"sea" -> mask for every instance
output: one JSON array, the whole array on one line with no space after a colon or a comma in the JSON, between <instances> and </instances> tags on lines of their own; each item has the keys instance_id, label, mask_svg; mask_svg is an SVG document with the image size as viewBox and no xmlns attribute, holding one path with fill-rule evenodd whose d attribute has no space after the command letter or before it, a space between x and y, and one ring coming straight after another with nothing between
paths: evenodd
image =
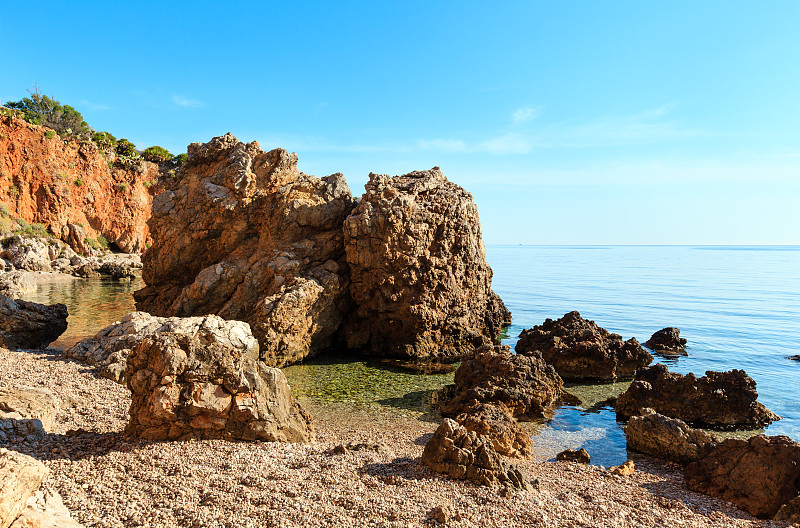
<instances>
[{"instance_id":1,"label":"sea","mask_svg":"<svg viewBox=\"0 0 800 528\"><path fill-rule=\"evenodd\" d=\"M783 418L763 430L737 432L741 437L754 434L787 435L800 442L800 362L788 358L800 353L800 246L578 246L488 245L487 259L494 271L493 286L512 313L513 322L501 339L513 348L520 332L549 318L556 319L573 310L610 331L643 342L655 331L668 326L678 327L688 341L687 356L657 356L672 372L703 374L709 370L743 369L756 381L760 401ZM429 402L434 391L452 381L452 375L411 375L371 358L326 355L283 369L297 398L315 413L329 413L353 420L441 420ZM621 463L628 457L623 429L605 400L626 390L627 382L611 384L567 385L567 390L580 398L582 404L560 406L549 420L522 423L532 436L538 457L549 461L562 449L585 447L596 464L607 466ZM70 314L68 330L54 345L65 347L93 333L134 309L132 292L142 286L140 279L126 284L101 278L43 285L26 300L67 303Z\"/></svg>"}]
</instances>

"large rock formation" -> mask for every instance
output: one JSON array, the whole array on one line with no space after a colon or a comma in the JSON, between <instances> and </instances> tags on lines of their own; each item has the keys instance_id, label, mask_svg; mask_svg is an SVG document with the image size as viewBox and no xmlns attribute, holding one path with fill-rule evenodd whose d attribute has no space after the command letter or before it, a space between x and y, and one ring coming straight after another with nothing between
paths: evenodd
<instances>
[{"instance_id":1,"label":"large rock formation","mask_svg":"<svg viewBox=\"0 0 800 528\"><path fill-rule=\"evenodd\" d=\"M477 209L471 194L446 179L439 168L394 177L372 174L361 201L344 223L345 246L350 270L350 292L356 306L343 328L348 347L379 355L420 358L461 356L480 346L494 342L502 326L510 323L510 314L500 299L491 289L492 271L486 261Z\"/></svg>"},{"instance_id":2,"label":"large rock formation","mask_svg":"<svg viewBox=\"0 0 800 528\"><path fill-rule=\"evenodd\" d=\"M528 433L524 431L516 420L503 410L496 406L488 404L479 404L468 412L459 414L454 420L469 431L473 431L490 439L493 447L497 452L510 457L526 458L532 454L533 443Z\"/></svg>"},{"instance_id":3,"label":"large rock formation","mask_svg":"<svg viewBox=\"0 0 800 528\"><path fill-rule=\"evenodd\" d=\"M51 429L58 409L58 401L51 391L46 389L26 387L17 387L13 388L0 388L0 442L10 442L14 443L26 440L30 441L40 439Z\"/></svg>"},{"instance_id":4,"label":"large rock formation","mask_svg":"<svg viewBox=\"0 0 800 528\"><path fill-rule=\"evenodd\" d=\"M725 499L757 517L773 518L783 505L800 495L800 444L785 436L767 436L759 435L746 440L728 439L718 444L699 460L688 465L684 472L687 487L691 490Z\"/></svg>"},{"instance_id":5,"label":"large rock formation","mask_svg":"<svg viewBox=\"0 0 800 528\"><path fill-rule=\"evenodd\" d=\"M493 487L503 485L514 489L529 490L534 488L527 478L516 466L506 463L493 448L489 439L458 425L455 421L445 418L432 437L425 445L421 459L424 464L437 472L446 474L457 479L467 479L479 484Z\"/></svg>"},{"instance_id":6,"label":"large rock formation","mask_svg":"<svg viewBox=\"0 0 800 528\"><path fill-rule=\"evenodd\" d=\"M437 394L437 405L443 416L457 416L458 414L471 412L478 404L487 403L498 406L515 416L540 417L546 416L562 396L563 382L551 365L545 364L538 356L524 356L512 354L508 346L491 346L487 345L475 351L474 357L464 359L455 374L454 384L445 387Z\"/></svg>"},{"instance_id":7,"label":"large rock formation","mask_svg":"<svg viewBox=\"0 0 800 528\"><path fill-rule=\"evenodd\" d=\"M0 527L7 528L27 506L27 500L39 487L49 471L43 464L30 456L0 448Z\"/></svg>"},{"instance_id":8,"label":"large rock formation","mask_svg":"<svg viewBox=\"0 0 800 528\"><path fill-rule=\"evenodd\" d=\"M142 162L138 169L116 167L108 168L114 154L102 154L92 142L64 141L48 128L30 124L22 120L0 115L0 201L7 205L11 214L28 222L44 224L52 234L71 245L75 250L84 254L89 251L85 238L95 239L101 235L125 252L142 252L148 240L147 219L150 215L153 185L159 178L159 166L149 162Z\"/></svg>"},{"instance_id":9,"label":"large rock formation","mask_svg":"<svg viewBox=\"0 0 800 528\"><path fill-rule=\"evenodd\" d=\"M625 428L625 433L628 447L636 451L679 463L684 464L700 459L706 449L720 440L702 430L689 427L685 422L656 413L651 409L644 409L644 416L632 416Z\"/></svg>"},{"instance_id":10,"label":"large rock formation","mask_svg":"<svg viewBox=\"0 0 800 528\"><path fill-rule=\"evenodd\" d=\"M208 343L197 337L168 333L160 333L147 338L137 345L128 358L126 374L128 386L132 393L129 422L125 433L148 439L216 438L295 442L307 442L314 439L310 416L293 398L283 372L245 354L241 349L214 343Z\"/></svg>"},{"instance_id":11,"label":"large rock formation","mask_svg":"<svg viewBox=\"0 0 800 528\"><path fill-rule=\"evenodd\" d=\"M686 355L685 347L687 343L686 339L680 337L680 329L673 327L666 327L652 334L649 340L644 343L645 346L657 352L674 355Z\"/></svg>"},{"instance_id":12,"label":"large rock formation","mask_svg":"<svg viewBox=\"0 0 800 528\"><path fill-rule=\"evenodd\" d=\"M119 321L115 322L101 330L94 336L80 341L66 351L65 356L97 366L99 375L124 384L127 358L133 348L146 338L162 333L171 333L194 337L207 344L217 344L238 350L242 355L258 360L258 344L247 323L239 321L227 321L216 315L182 318L178 317L170 318L156 317L144 312L132 312Z\"/></svg>"},{"instance_id":13,"label":"large rock formation","mask_svg":"<svg viewBox=\"0 0 800 528\"><path fill-rule=\"evenodd\" d=\"M659 364L638 370L634 381L626 391L617 398L615 410L619 418L625 418L642 414L647 407L671 418L677 418L693 425L723 428L748 427L763 427L780 418L757 401L756 382L742 370L723 372L708 371L705 376L698 378L692 373L685 375L670 373L665 365Z\"/></svg>"},{"instance_id":14,"label":"large rock formation","mask_svg":"<svg viewBox=\"0 0 800 528\"><path fill-rule=\"evenodd\" d=\"M135 293L138 309L162 316L185 316L214 313L226 319L248 321L261 346L261 358L270 365L281 366L297 362L331 345L348 306L347 271L341 225L354 203L343 176L338 173L321 179L299 172L296 155L279 148L265 153L256 142L244 144L228 133L205 144L190 144L181 183L155 197L150 225L154 245L144 254L143 278L147 286Z\"/></svg>"},{"instance_id":15,"label":"large rock formation","mask_svg":"<svg viewBox=\"0 0 800 528\"><path fill-rule=\"evenodd\" d=\"M552 365L564 380L584 380L611 381L633 377L637 369L650 364L654 358L633 338L623 342L621 335L610 333L590 320L583 319L577 311L571 311L558 320L547 319L543 324L521 332L515 349L518 354L531 355L539 354L548 364Z\"/></svg>"},{"instance_id":16,"label":"large rock formation","mask_svg":"<svg viewBox=\"0 0 800 528\"><path fill-rule=\"evenodd\" d=\"M66 330L68 313L65 304L46 305L13 299L4 295L0 295L0 347L27 349L43 348L56 339Z\"/></svg>"}]
</instances>

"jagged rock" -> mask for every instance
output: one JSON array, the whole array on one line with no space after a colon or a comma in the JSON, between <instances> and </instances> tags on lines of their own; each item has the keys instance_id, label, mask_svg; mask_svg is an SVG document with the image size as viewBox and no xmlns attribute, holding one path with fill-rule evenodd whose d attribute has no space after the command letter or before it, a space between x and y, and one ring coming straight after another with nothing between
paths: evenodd
<instances>
[{"instance_id":1,"label":"jagged rock","mask_svg":"<svg viewBox=\"0 0 800 528\"><path fill-rule=\"evenodd\" d=\"M680 329L673 327L667 327L652 334L650 338L644 345L653 350L662 353L666 353L682 355L686 355L685 347L687 343L686 339L680 337Z\"/></svg>"},{"instance_id":2,"label":"jagged rock","mask_svg":"<svg viewBox=\"0 0 800 528\"><path fill-rule=\"evenodd\" d=\"M489 438L494 449L499 453L511 457L527 458L533 453L533 443L528 433L524 431L516 420L501 409L493 405L485 404L479 404L468 412L459 414L455 419L456 422L465 427L468 431L472 431Z\"/></svg>"},{"instance_id":3,"label":"jagged rock","mask_svg":"<svg viewBox=\"0 0 800 528\"><path fill-rule=\"evenodd\" d=\"M310 415L294 399L283 372L247 355L244 350L216 342L207 342L200 337L170 333L161 333L147 337L133 349L128 358L126 371L127 385L133 394L129 422L124 432L138 437L157 440L194 438L215 438L295 442L309 442L314 438Z\"/></svg>"},{"instance_id":4,"label":"jagged rock","mask_svg":"<svg viewBox=\"0 0 800 528\"><path fill-rule=\"evenodd\" d=\"M0 528L7 528L27 506L27 501L39 487L49 471L42 463L29 456L2 448L0 448Z\"/></svg>"},{"instance_id":5,"label":"jagged rock","mask_svg":"<svg viewBox=\"0 0 800 528\"><path fill-rule=\"evenodd\" d=\"M578 450L572 449L567 449L561 452L556 455L556 459L559 461L565 461L589 464L591 460L589 453L583 447Z\"/></svg>"},{"instance_id":6,"label":"jagged rock","mask_svg":"<svg viewBox=\"0 0 800 528\"><path fill-rule=\"evenodd\" d=\"M0 389L0 440L15 443L26 440L31 441L43 438L47 431L51 429L58 407L58 400L48 389L21 387Z\"/></svg>"},{"instance_id":7,"label":"jagged rock","mask_svg":"<svg viewBox=\"0 0 800 528\"><path fill-rule=\"evenodd\" d=\"M436 405L444 416L454 416L472 410L477 404L487 403L499 406L513 416L544 417L551 411L552 407L558 403L562 394L563 382L551 365L546 364L537 356L525 356L512 354L508 346L488 345L475 350L474 357L464 359L455 374L453 385L446 386L438 393Z\"/></svg>"},{"instance_id":8,"label":"jagged rock","mask_svg":"<svg viewBox=\"0 0 800 528\"><path fill-rule=\"evenodd\" d=\"M705 426L714 428L763 427L780 418L757 401L756 382L741 369L724 372L707 371L705 376L698 378L692 373L685 375L670 373L665 365L659 364L638 370L634 381L626 391L618 397L615 409L619 419L643 414L643 409L650 408L671 418L676 418L696 426Z\"/></svg>"},{"instance_id":9,"label":"jagged rock","mask_svg":"<svg viewBox=\"0 0 800 528\"><path fill-rule=\"evenodd\" d=\"M152 217L148 222L154 242L143 257L143 279L147 286L135 293L137 308L160 316L185 316L214 313L226 319L248 321L260 344L262 359L270 365L283 366L300 361L330 346L348 308L347 273L341 224L355 204L342 174L336 174L320 179L297 170L297 156L279 148L265 153L256 142L244 144L228 133L205 144L195 143L188 146L188 160L182 167L181 183L155 197Z\"/></svg>"},{"instance_id":10,"label":"jagged rock","mask_svg":"<svg viewBox=\"0 0 800 528\"><path fill-rule=\"evenodd\" d=\"M521 332L515 349L518 354L529 355L539 354L547 363L552 365L564 380L584 380L611 381L633 377L637 369L650 364L654 358L633 338L623 342L621 335L610 333L590 320L583 319L577 311L571 311L558 320L547 319L543 324Z\"/></svg>"},{"instance_id":11,"label":"jagged rock","mask_svg":"<svg viewBox=\"0 0 800 528\"><path fill-rule=\"evenodd\" d=\"M430 171L414 172L401 176L371 174L361 201L344 222L345 245L350 272L350 292L356 307L344 325L347 346L370 354L406 358L452 358L462 356L483 345L493 343L503 326L510 323L510 314L500 299L491 289L492 270L486 262L478 213L471 194L446 179L437 166Z\"/></svg>"},{"instance_id":12,"label":"jagged rock","mask_svg":"<svg viewBox=\"0 0 800 528\"><path fill-rule=\"evenodd\" d=\"M622 464L617 466L613 466L608 469L609 473L620 476L629 476L635 472L635 464L633 460L628 460Z\"/></svg>"},{"instance_id":13,"label":"jagged rock","mask_svg":"<svg viewBox=\"0 0 800 528\"><path fill-rule=\"evenodd\" d=\"M87 242L87 234L82 226L70 222L62 227L62 240L64 241L72 247L74 251L81 255L91 256L97 253Z\"/></svg>"},{"instance_id":14,"label":"jagged rock","mask_svg":"<svg viewBox=\"0 0 800 528\"><path fill-rule=\"evenodd\" d=\"M135 277L134 267L129 263L114 261L109 261L101 264L98 271L102 274L109 275L114 279L133 278Z\"/></svg>"},{"instance_id":15,"label":"jagged rock","mask_svg":"<svg viewBox=\"0 0 800 528\"><path fill-rule=\"evenodd\" d=\"M796 498L800 492L800 444L785 436L770 436L758 435L747 440L727 439L710 449L703 458L688 465L684 471L686 485L690 490L722 498L735 504L740 508L759 518L773 518L783 505Z\"/></svg>"},{"instance_id":16,"label":"jagged rock","mask_svg":"<svg viewBox=\"0 0 800 528\"><path fill-rule=\"evenodd\" d=\"M434 471L446 474L457 479L468 479L478 484L492 487L503 485L516 489L525 490L534 489L535 485L529 482L526 476L514 465L506 463L493 448L488 438L469 431L452 420L445 418L425 446L420 460Z\"/></svg>"},{"instance_id":17,"label":"jagged rock","mask_svg":"<svg viewBox=\"0 0 800 528\"><path fill-rule=\"evenodd\" d=\"M800 525L800 495L783 505L773 519L777 521L785 521L792 525Z\"/></svg>"},{"instance_id":18,"label":"jagged rock","mask_svg":"<svg viewBox=\"0 0 800 528\"><path fill-rule=\"evenodd\" d=\"M685 422L659 414L651 409L644 409L644 416L632 416L625 427L625 431L628 447L636 451L679 463L685 464L699 459L710 445L719 442L718 438L702 430L690 428Z\"/></svg>"},{"instance_id":19,"label":"jagged rock","mask_svg":"<svg viewBox=\"0 0 800 528\"><path fill-rule=\"evenodd\" d=\"M17 270L32 271L51 271L51 267L50 263L53 258L50 253L50 247L43 239L37 238L26 238L19 235L15 235L2 241L0 248L0 258L8 259Z\"/></svg>"},{"instance_id":20,"label":"jagged rock","mask_svg":"<svg viewBox=\"0 0 800 528\"><path fill-rule=\"evenodd\" d=\"M38 490L26 501L26 507L9 528L83 528L83 525L74 520L63 502L61 495L57 492L53 492Z\"/></svg>"},{"instance_id":21,"label":"jagged rock","mask_svg":"<svg viewBox=\"0 0 800 528\"><path fill-rule=\"evenodd\" d=\"M33 349L46 347L50 343L55 340L66 330L68 313L65 304L46 305L13 299L4 295L0 295L0 345L9 348Z\"/></svg>"},{"instance_id":22,"label":"jagged rock","mask_svg":"<svg viewBox=\"0 0 800 528\"><path fill-rule=\"evenodd\" d=\"M798 361L800 361L800 355L796 355L788 357L788 359Z\"/></svg>"},{"instance_id":23,"label":"jagged rock","mask_svg":"<svg viewBox=\"0 0 800 528\"><path fill-rule=\"evenodd\" d=\"M13 271L11 272L0 273L0 295L4 295L13 298L20 298L23 294L31 292L36 290L37 286L35 281L29 273L20 271Z\"/></svg>"},{"instance_id":24,"label":"jagged rock","mask_svg":"<svg viewBox=\"0 0 800 528\"><path fill-rule=\"evenodd\" d=\"M211 344L215 343L234 348L246 356L254 359L258 359L258 344L246 322L237 321L227 321L215 315L184 318L177 317L171 318L156 317L144 312L132 312L119 321L115 322L101 330L95 336L80 341L65 352L65 356L97 366L99 375L120 383L125 384L126 361L131 350L145 338L161 333L170 333L194 336L206 343Z\"/></svg>"}]
</instances>

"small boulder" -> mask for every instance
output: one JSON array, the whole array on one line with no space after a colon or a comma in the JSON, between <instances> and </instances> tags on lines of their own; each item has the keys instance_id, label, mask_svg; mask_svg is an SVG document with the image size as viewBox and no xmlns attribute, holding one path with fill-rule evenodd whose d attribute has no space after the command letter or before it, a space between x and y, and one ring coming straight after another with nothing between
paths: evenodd
<instances>
[{"instance_id":1,"label":"small boulder","mask_svg":"<svg viewBox=\"0 0 800 528\"><path fill-rule=\"evenodd\" d=\"M14 299L0 294L0 346L13 349L33 349L44 348L59 337L67 328L67 321L68 313L65 304L46 305Z\"/></svg>"},{"instance_id":2,"label":"small boulder","mask_svg":"<svg viewBox=\"0 0 800 528\"><path fill-rule=\"evenodd\" d=\"M19 235L15 235L4 240L0 244L0 258L4 258L11 262L16 269L28 271L51 271L51 258L49 245L41 238L29 238Z\"/></svg>"},{"instance_id":3,"label":"small boulder","mask_svg":"<svg viewBox=\"0 0 800 528\"><path fill-rule=\"evenodd\" d=\"M670 373L665 365L659 364L639 370L633 383L617 400L615 409L618 417L624 419L644 413L644 409L650 408L666 416L679 419L693 425L720 428L763 427L780 418L757 401L756 382L742 370L734 370L726 372L707 371L705 376L698 378L692 373L685 375Z\"/></svg>"},{"instance_id":4,"label":"small boulder","mask_svg":"<svg viewBox=\"0 0 800 528\"><path fill-rule=\"evenodd\" d=\"M153 440L171 440L191 438L214 438L294 442L309 442L314 438L311 417L293 397L283 372L247 355L245 350L218 342L206 342L199 336L171 333L158 333L145 338L128 355L126 373L127 385L132 393L129 422L125 429L126 434Z\"/></svg>"},{"instance_id":5,"label":"small boulder","mask_svg":"<svg viewBox=\"0 0 800 528\"><path fill-rule=\"evenodd\" d=\"M618 466L613 466L608 469L609 473L620 476L627 476L632 475L635 471L635 464L633 460L628 460L622 464Z\"/></svg>"},{"instance_id":6,"label":"small boulder","mask_svg":"<svg viewBox=\"0 0 800 528\"><path fill-rule=\"evenodd\" d=\"M702 430L689 427L685 422L662 415L650 409L645 409L643 416L632 416L625 427L625 431L628 447L633 450L682 464L686 464L699 459L703 454L704 450L720 440L716 437Z\"/></svg>"},{"instance_id":7,"label":"small boulder","mask_svg":"<svg viewBox=\"0 0 800 528\"><path fill-rule=\"evenodd\" d=\"M587 380L602 381L612 381L632 378L638 368L644 367L652 362L653 358L634 338L624 341L620 335L610 333L590 320L583 319L577 311L571 311L558 320L547 319L543 324L521 332L518 342L515 347L516 353L524 355L540 355L545 362L553 366L560 376L567 381Z\"/></svg>"},{"instance_id":8,"label":"small boulder","mask_svg":"<svg viewBox=\"0 0 800 528\"><path fill-rule=\"evenodd\" d=\"M134 267L128 262L114 260L110 260L102 263L98 269L99 273L110 276L113 279L130 279L135 277Z\"/></svg>"},{"instance_id":9,"label":"small boulder","mask_svg":"<svg viewBox=\"0 0 800 528\"><path fill-rule=\"evenodd\" d=\"M58 407L58 401L51 391L39 388L17 387L18 388L0 388L0 440L16 443L26 440L40 440L52 426Z\"/></svg>"},{"instance_id":10,"label":"small boulder","mask_svg":"<svg viewBox=\"0 0 800 528\"><path fill-rule=\"evenodd\" d=\"M561 452L557 454L556 458L558 461L562 461L575 462L580 463L589 464L591 460L589 453L583 447L578 450L572 449L568 449Z\"/></svg>"},{"instance_id":11,"label":"small boulder","mask_svg":"<svg viewBox=\"0 0 800 528\"><path fill-rule=\"evenodd\" d=\"M29 272L15 271L10 272L0 273L0 295L5 295L12 298L20 298L23 294L35 291L37 286L35 281Z\"/></svg>"},{"instance_id":12,"label":"small boulder","mask_svg":"<svg viewBox=\"0 0 800 528\"><path fill-rule=\"evenodd\" d=\"M469 431L473 431L490 439L493 447L496 451L506 456L512 457L527 458L533 453L533 443L528 433L524 431L516 420L497 406L486 404L479 404L468 412L460 414L455 418L456 422L463 426Z\"/></svg>"},{"instance_id":13,"label":"small boulder","mask_svg":"<svg viewBox=\"0 0 800 528\"><path fill-rule=\"evenodd\" d=\"M488 438L469 431L452 420L445 418L424 448L421 461L435 472L446 474L457 479L468 479L478 484L493 487L503 486L520 490L531 490L535 487L517 467L502 460L501 456L494 450Z\"/></svg>"},{"instance_id":14,"label":"small boulder","mask_svg":"<svg viewBox=\"0 0 800 528\"><path fill-rule=\"evenodd\" d=\"M664 354L677 355L686 355L685 347L687 343L686 339L680 337L680 329L673 327L667 327L652 334L649 340L643 344L654 351Z\"/></svg>"}]
</instances>

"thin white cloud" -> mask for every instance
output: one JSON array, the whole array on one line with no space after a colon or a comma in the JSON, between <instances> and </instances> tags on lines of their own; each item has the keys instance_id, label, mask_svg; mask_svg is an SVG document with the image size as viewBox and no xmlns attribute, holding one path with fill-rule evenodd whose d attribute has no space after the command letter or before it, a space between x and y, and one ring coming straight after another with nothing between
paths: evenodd
<instances>
[{"instance_id":1,"label":"thin white cloud","mask_svg":"<svg viewBox=\"0 0 800 528\"><path fill-rule=\"evenodd\" d=\"M431 140L419 140L418 145L421 149L450 152L466 152L470 150L467 145L463 140L437 139Z\"/></svg>"},{"instance_id":2,"label":"thin white cloud","mask_svg":"<svg viewBox=\"0 0 800 528\"><path fill-rule=\"evenodd\" d=\"M172 100L175 104L181 107L190 108L198 108L204 106L204 103L198 100L189 98L181 95L173 95Z\"/></svg>"},{"instance_id":3,"label":"thin white cloud","mask_svg":"<svg viewBox=\"0 0 800 528\"><path fill-rule=\"evenodd\" d=\"M519 134L509 133L488 140L478 144L476 150L483 151L497 155L522 154L528 153L532 150L534 145L531 138Z\"/></svg>"},{"instance_id":4,"label":"thin white cloud","mask_svg":"<svg viewBox=\"0 0 800 528\"><path fill-rule=\"evenodd\" d=\"M528 122L538 117L540 113L540 108L536 107L521 107L515 111L512 115L512 122L517 125L523 123Z\"/></svg>"}]
</instances>

